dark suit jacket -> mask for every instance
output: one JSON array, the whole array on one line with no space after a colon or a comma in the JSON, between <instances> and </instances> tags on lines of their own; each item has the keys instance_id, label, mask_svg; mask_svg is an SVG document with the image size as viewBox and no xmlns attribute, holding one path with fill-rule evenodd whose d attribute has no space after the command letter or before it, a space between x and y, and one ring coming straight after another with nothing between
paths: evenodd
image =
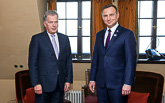
<instances>
[{"instance_id":1,"label":"dark suit jacket","mask_svg":"<svg viewBox=\"0 0 165 103\"><path fill-rule=\"evenodd\" d=\"M136 57L137 59L136 50L136 41L134 35L134 34L132 31L122 27L119 25L116 30L113 36L108 45L107 50L105 50L104 43L104 37L106 29L104 29L98 32L96 36L96 38L93 55L91 67L90 77L90 81L96 81L96 85L99 87L103 87L106 85L107 88L118 89L116 88L120 88L124 85L123 84L133 85L135 76L136 66Z\"/></svg>"},{"instance_id":2,"label":"dark suit jacket","mask_svg":"<svg viewBox=\"0 0 165 103\"><path fill-rule=\"evenodd\" d=\"M34 86L41 83L43 91L48 92L50 92L54 90L56 86L58 78L59 78L59 83L61 90L64 90L64 83L67 82L71 83L73 82L73 78L72 61L71 50L69 40L67 36L60 33L57 33L59 42L59 46L60 50L58 60L57 60L52 44L48 35L46 31L41 33L40 33L33 36L29 47L29 64L30 77L32 86ZM59 75L58 73L59 70Z\"/></svg>"}]
</instances>

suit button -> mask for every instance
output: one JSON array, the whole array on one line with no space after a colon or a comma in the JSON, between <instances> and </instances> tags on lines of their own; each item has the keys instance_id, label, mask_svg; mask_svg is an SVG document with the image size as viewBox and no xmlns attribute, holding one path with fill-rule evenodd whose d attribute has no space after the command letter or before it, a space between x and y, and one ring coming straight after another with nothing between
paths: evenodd
<instances>
[{"instance_id":1,"label":"suit button","mask_svg":"<svg viewBox=\"0 0 165 103\"><path fill-rule=\"evenodd\" d=\"M107 57L106 54L105 57Z\"/></svg>"},{"instance_id":2,"label":"suit button","mask_svg":"<svg viewBox=\"0 0 165 103\"><path fill-rule=\"evenodd\" d=\"M56 71L56 74L59 74L59 71Z\"/></svg>"}]
</instances>

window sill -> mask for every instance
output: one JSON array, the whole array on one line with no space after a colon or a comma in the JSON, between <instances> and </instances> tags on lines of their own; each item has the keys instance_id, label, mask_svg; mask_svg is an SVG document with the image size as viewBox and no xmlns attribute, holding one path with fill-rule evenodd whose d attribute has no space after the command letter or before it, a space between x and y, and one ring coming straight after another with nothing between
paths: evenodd
<instances>
[{"instance_id":1,"label":"window sill","mask_svg":"<svg viewBox=\"0 0 165 103\"><path fill-rule=\"evenodd\" d=\"M136 63L141 64L165 64L165 59L155 60L142 59L138 59L138 62ZM74 64L75 63L91 63L91 60L90 59L86 59L84 60L72 60Z\"/></svg>"},{"instance_id":2,"label":"window sill","mask_svg":"<svg viewBox=\"0 0 165 103\"><path fill-rule=\"evenodd\" d=\"M165 59L155 60L142 59L138 59L138 62L136 63L141 64L165 64Z\"/></svg>"},{"instance_id":3,"label":"window sill","mask_svg":"<svg viewBox=\"0 0 165 103\"><path fill-rule=\"evenodd\" d=\"M91 63L91 59L73 59L73 61L72 59L73 63Z\"/></svg>"},{"instance_id":4,"label":"window sill","mask_svg":"<svg viewBox=\"0 0 165 103\"><path fill-rule=\"evenodd\" d=\"M74 64L75 63L91 63L91 60L72 60Z\"/></svg>"}]
</instances>

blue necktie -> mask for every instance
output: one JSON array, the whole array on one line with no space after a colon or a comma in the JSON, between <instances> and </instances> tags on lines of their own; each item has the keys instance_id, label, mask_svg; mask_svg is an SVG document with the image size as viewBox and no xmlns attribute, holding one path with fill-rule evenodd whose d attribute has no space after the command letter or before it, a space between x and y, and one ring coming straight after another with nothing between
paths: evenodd
<instances>
[{"instance_id":1,"label":"blue necktie","mask_svg":"<svg viewBox=\"0 0 165 103\"><path fill-rule=\"evenodd\" d=\"M106 40L105 49L106 50L108 46L110 40L111 34L111 30L109 28L108 33L108 35Z\"/></svg>"}]
</instances>

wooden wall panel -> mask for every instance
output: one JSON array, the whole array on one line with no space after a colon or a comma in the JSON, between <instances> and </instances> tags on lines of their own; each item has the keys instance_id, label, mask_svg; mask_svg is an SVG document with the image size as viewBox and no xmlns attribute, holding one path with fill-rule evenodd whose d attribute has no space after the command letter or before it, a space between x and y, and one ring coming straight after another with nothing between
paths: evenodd
<instances>
[{"instance_id":1,"label":"wooden wall panel","mask_svg":"<svg viewBox=\"0 0 165 103\"><path fill-rule=\"evenodd\" d=\"M49 0L49 4L48 9L51 10L56 10L56 0Z\"/></svg>"},{"instance_id":2,"label":"wooden wall panel","mask_svg":"<svg viewBox=\"0 0 165 103\"><path fill-rule=\"evenodd\" d=\"M135 16L136 4L136 0L118 0L118 8L120 16L119 17L119 21L120 25L131 30L135 32Z\"/></svg>"}]
</instances>

